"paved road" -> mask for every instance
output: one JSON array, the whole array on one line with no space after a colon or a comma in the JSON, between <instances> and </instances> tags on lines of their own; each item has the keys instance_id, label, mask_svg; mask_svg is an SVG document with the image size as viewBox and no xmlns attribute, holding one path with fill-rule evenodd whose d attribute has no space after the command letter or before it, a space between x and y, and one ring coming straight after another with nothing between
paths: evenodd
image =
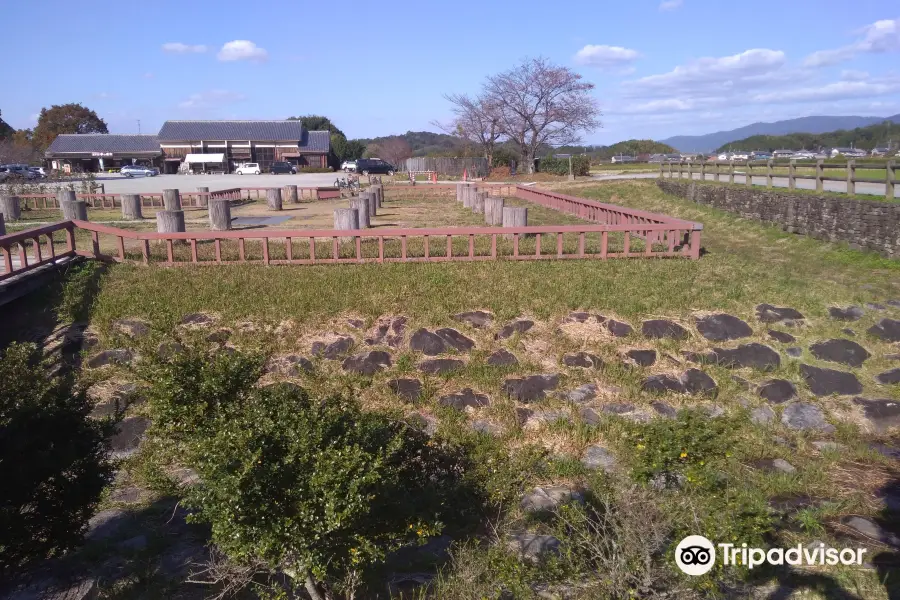
<instances>
[{"instance_id":1,"label":"paved road","mask_svg":"<svg viewBox=\"0 0 900 600\"><path fill-rule=\"evenodd\" d=\"M316 173L289 175L237 175L233 174L219 175L161 175L153 177L142 177L126 178L116 174L104 174L96 176L96 181L104 185L106 193L161 193L163 189L177 188L183 192L195 191L198 186L206 186L212 191L240 187L278 187L290 184L307 187L332 186L336 178L346 176L341 172L335 173Z\"/></svg>"},{"instance_id":2,"label":"paved road","mask_svg":"<svg viewBox=\"0 0 900 600\"><path fill-rule=\"evenodd\" d=\"M864 195L885 196L885 184L863 183L856 183L856 194ZM605 176L593 176L597 180L647 179L658 178L658 173L644 173L624 174ZM826 181L822 183L825 191L841 193L846 193L846 182ZM797 179L796 183L797 189L815 190L815 180ZM776 176L773 179L773 187L788 188L788 178ZM764 187L766 183L766 177L754 175L752 181L754 186ZM735 174L735 184L746 184L746 174ZM700 173L693 173L693 180L701 180ZM706 181L714 181L714 175L707 174ZM727 182L727 176L723 176L721 182ZM679 179L676 173L674 179ZM688 179L686 173L684 179Z\"/></svg>"}]
</instances>

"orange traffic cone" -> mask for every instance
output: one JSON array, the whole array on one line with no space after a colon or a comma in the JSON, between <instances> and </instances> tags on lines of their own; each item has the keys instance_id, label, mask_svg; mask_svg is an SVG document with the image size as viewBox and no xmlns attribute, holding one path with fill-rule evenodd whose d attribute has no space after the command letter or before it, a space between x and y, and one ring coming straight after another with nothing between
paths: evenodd
<instances>
[{"instance_id":1,"label":"orange traffic cone","mask_svg":"<svg viewBox=\"0 0 900 600\"><path fill-rule=\"evenodd\" d=\"M468 181L467 171L468 170L464 168L463 177L463 181Z\"/></svg>"},{"instance_id":2,"label":"orange traffic cone","mask_svg":"<svg viewBox=\"0 0 900 600\"><path fill-rule=\"evenodd\" d=\"M432 172L432 182L436 184L437 182L437 178L436 171L434 172Z\"/></svg>"}]
</instances>

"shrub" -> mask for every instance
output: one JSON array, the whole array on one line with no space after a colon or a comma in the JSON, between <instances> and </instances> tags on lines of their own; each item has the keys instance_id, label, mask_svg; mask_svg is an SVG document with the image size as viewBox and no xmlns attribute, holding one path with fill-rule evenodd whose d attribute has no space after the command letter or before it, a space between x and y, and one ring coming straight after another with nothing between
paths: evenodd
<instances>
[{"instance_id":1,"label":"shrub","mask_svg":"<svg viewBox=\"0 0 900 600\"><path fill-rule=\"evenodd\" d=\"M307 166L303 166L298 168L297 173L329 173L334 172L334 169L330 167L319 167Z\"/></svg>"},{"instance_id":2,"label":"shrub","mask_svg":"<svg viewBox=\"0 0 900 600\"><path fill-rule=\"evenodd\" d=\"M0 477L4 490L0 502L0 573L17 569L30 560L58 555L80 543L86 522L93 512L102 491L111 478L112 470L107 458L106 436L108 424L88 419L91 407L83 393L74 393L67 380L48 377L45 365L40 363L40 350L32 344L13 344L0 355Z\"/></svg>"},{"instance_id":3,"label":"shrub","mask_svg":"<svg viewBox=\"0 0 900 600\"><path fill-rule=\"evenodd\" d=\"M548 156L540 159L538 167L539 172L552 173L558 175L567 175L569 171L569 163L568 158L556 158L552 156ZM588 176L590 169L590 157L586 155L574 155L572 158L572 165L573 173L577 176Z\"/></svg>"},{"instance_id":4,"label":"shrub","mask_svg":"<svg viewBox=\"0 0 900 600\"><path fill-rule=\"evenodd\" d=\"M203 483L190 489L186 500L201 520L210 523L214 542L235 562L263 564L272 573L283 572L314 598L322 598L323 590L346 587L393 549L438 533L450 513L448 507L455 505L470 509L478 503L460 487L465 464L457 456L411 428L380 414L363 412L355 400L341 395L314 397L296 385L283 383L256 388L262 358L237 354L208 357L192 349L152 369L155 385L149 397L155 430L176 442L179 462L195 469Z\"/></svg>"}]
</instances>

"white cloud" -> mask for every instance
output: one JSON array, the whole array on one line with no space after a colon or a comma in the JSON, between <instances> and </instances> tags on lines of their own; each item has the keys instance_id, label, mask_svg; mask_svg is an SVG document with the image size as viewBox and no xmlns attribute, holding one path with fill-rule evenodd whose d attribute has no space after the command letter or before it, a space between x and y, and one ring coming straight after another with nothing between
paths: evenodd
<instances>
[{"instance_id":1,"label":"white cloud","mask_svg":"<svg viewBox=\"0 0 900 600\"><path fill-rule=\"evenodd\" d=\"M586 45L576 53L573 59L576 64L605 68L621 66L631 63L640 56L637 51L619 46L599 45L591 45Z\"/></svg>"},{"instance_id":2,"label":"white cloud","mask_svg":"<svg viewBox=\"0 0 900 600\"><path fill-rule=\"evenodd\" d=\"M245 95L240 93L224 90L211 90L192 94L185 100L179 103L178 107L184 109L206 109L219 107L246 99Z\"/></svg>"},{"instance_id":3,"label":"white cloud","mask_svg":"<svg viewBox=\"0 0 900 600\"><path fill-rule=\"evenodd\" d=\"M766 49L750 49L741 53L729 56L714 58L702 58L686 65L680 65L667 73L649 76L623 83L623 87L630 96L660 95L669 96L674 93L682 92L690 96L707 95L712 91L720 92L759 84L769 79L778 80L773 74L785 64L785 54L781 51Z\"/></svg>"},{"instance_id":4,"label":"white cloud","mask_svg":"<svg viewBox=\"0 0 900 600\"><path fill-rule=\"evenodd\" d=\"M806 57L804 65L810 67L819 67L832 65L849 60L860 54L869 53L884 53L900 50L900 19L887 19L878 21L861 29L857 33L863 36L855 42L835 49L824 50L815 52Z\"/></svg>"},{"instance_id":5,"label":"white cloud","mask_svg":"<svg viewBox=\"0 0 900 600\"><path fill-rule=\"evenodd\" d=\"M234 40L224 44L216 57L221 61L233 61L248 60L260 62L267 60L268 54L266 50L257 46L254 42L247 40Z\"/></svg>"},{"instance_id":6,"label":"white cloud","mask_svg":"<svg viewBox=\"0 0 900 600\"><path fill-rule=\"evenodd\" d=\"M162 50L167 53L176 54L206 53L208 47L204 45L191 45L178 42L170 42L162 45Z\"/></svg>"},{"instance_id":7,"label":"white cloud","mask_svg":"<svg viewBox=\"0 0 900 600\"><path fill-rule=\"evenodd\" d=\"M887 79L878 81L842 81L814 87L804 87L754 95L751 101L765 103L782 102L833 101L854 98L867 98L890 94L900 91L900 79Z\"/></svg>"},{"instance_id":8,"label":"white cloud","mask_svg":"<svg viewBox=\"0 0 900 600\"><path fill-rule=\"evenodd\" d=\"M673 11L683 6L683 0L665 0L660 3L659 8L660 11Z\"/></svg>"},{"instance_id":9,"label":"white cloud","mask_svg":"<svg viewBox=\"0 0 900 600\"><path fill-rule=\"evenodd\" d=\"M841 70L841 79L845 81L863 81L869 79L870 76L868 72L864 71L856 70Z\"/></svg>"}]
</instances>

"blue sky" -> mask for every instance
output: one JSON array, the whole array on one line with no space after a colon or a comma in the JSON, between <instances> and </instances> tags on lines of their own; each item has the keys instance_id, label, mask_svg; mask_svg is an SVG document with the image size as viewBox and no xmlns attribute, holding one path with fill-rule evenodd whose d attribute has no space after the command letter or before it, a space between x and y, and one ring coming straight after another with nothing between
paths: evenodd
<instances>
[{"instance_id":1,"label":"blue sky","mask_svg":"<svg viewBox=\"0 0 900 600\"><path fill-rule=\"evenodd\" d=\"M900 4L892 0L810 0L734 2L679 0L473 2L462 6L444 2L237 2L230 0L78 3L50 0L39 3L0 0L3 21L24 26L4 28L0 49L12 71L6 70L0 96L1 117L15 127L32 127L42 106L78 101L97 111L115 133L144 132L156 132L166 119L270 119L310 113L327 115L352 138L436 129L429 122L449 117L444 92L476 92L486 75L509 69L524 57L541 55L572 68L596 85L595 96L603 112L604 128L584 136L584 142L609 144L623 139L706 133L752 123L817 114L886 116L900 113Z\"/></svg>"}]
</instances>

